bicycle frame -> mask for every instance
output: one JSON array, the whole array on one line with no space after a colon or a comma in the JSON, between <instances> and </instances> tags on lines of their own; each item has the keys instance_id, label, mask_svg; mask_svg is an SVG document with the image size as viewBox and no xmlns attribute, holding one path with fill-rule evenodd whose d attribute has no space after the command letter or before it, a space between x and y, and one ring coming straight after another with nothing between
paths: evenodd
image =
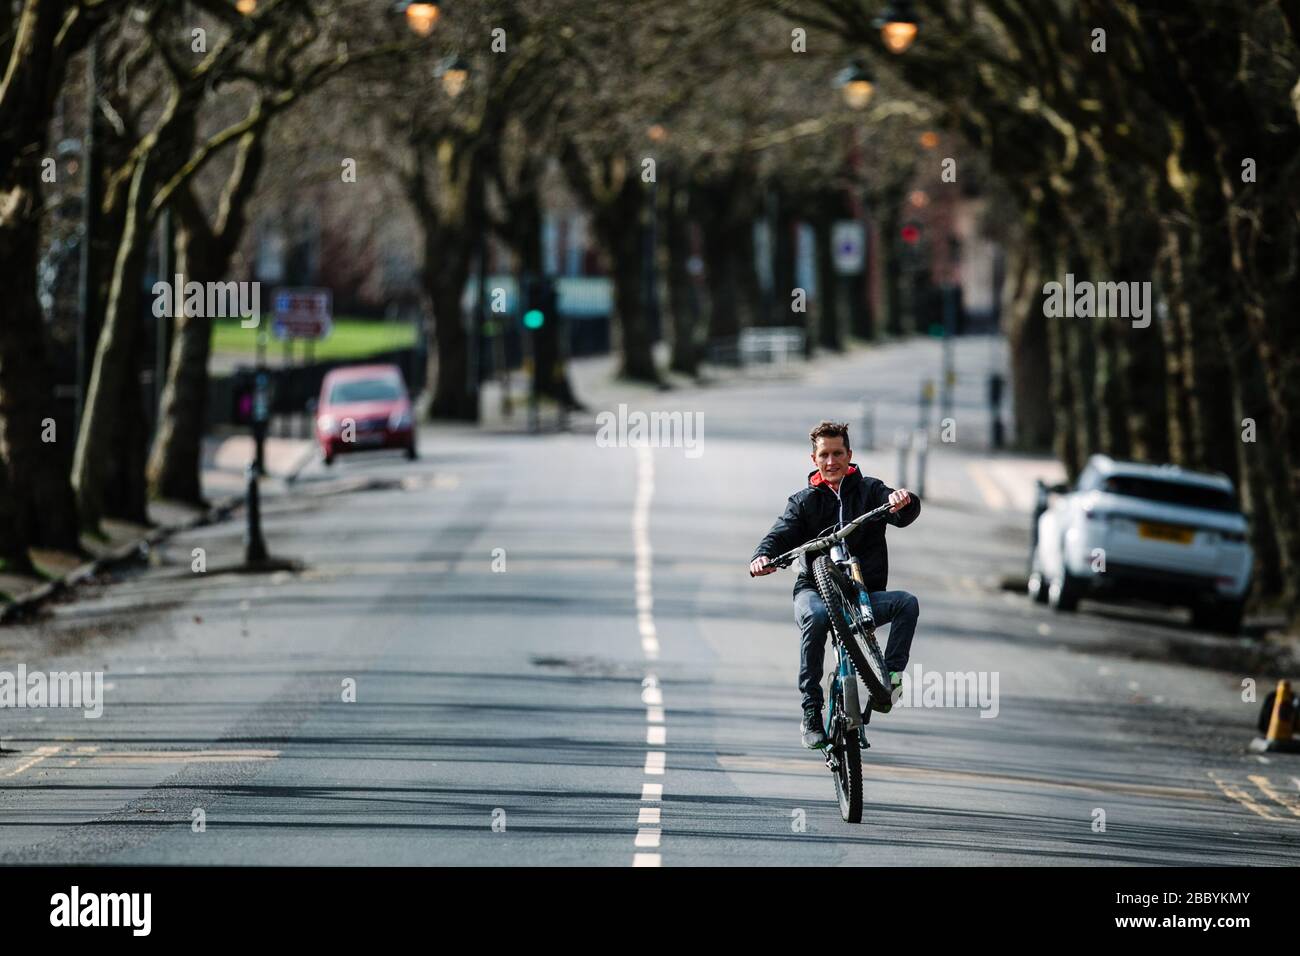
<instances>
[{"instance_id":1,"label":"bicycle frame","mask_svg":"<svg viewBox=\"0 0 1300 956\"><path fill-rule=\"evenodd\" d=\"M856 670L832 627L829 635L836 649L838 664L831 686L831 706L827 708L825 732L828 738L833 736L833 724L836 717L834 704L837 699L842 700L847 729L854 730L863 727L860 690ZM858 558L848 553L842 542L838 542L830 547L830 556L835 563L847 569L851 577L859 587L860 606L870 625L874 630L874 614L866 594Z\"/></svg>"}]
</instances>

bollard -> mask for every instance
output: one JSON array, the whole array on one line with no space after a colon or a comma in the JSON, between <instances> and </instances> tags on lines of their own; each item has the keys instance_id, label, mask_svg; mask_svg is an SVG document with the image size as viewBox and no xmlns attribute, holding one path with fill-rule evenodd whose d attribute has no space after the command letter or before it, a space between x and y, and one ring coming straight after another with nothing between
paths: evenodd
<instances>
[{"instance_id":1,"label":"bollard","mask_svg":"<svg viewBox=\"0 0 1300 956\"><path fill-rule=\"evenodd\" d=\"M919 402L919 409L918 428L928 432L929 426L929 412L935 393L935 386L933 380L926 380L922 381Z\"/></svg>"},{"instance_id":2,"label":"bollard","mask_svg":"<svg viewBox=\"0 0 1300 956\"><path fill-rule=\"evenodd\" d=\"M1264 751L1300 752L1300 742L1295 735L1296 729L1298 702L1293 694L1290 682L1286 680L1280 680L1275 691L1266 697L1264 707L1265 713L1261 713L1261 730L1267 717L1267 727L1264 739L1257 738L1251 744L1250 749L1257 752Z\"/></svg>"},{"instance_id":3,"label":"bollard","mask_svg":"<svg viewBox=\"0 0 1300 956\"><path fill-rule=\"evenodd\" d=\"M940 408L940 418L950 418L953 412L954 392L956 381L956 374L953 358L953 337L950 333L943 338L943 375Z\"/></svg>"},{"instance_id":4,"label":"bollard","mask_svg":"<svg viewBox=\"0 0 1300 956\"><path fill-rule=\"evenodd\" d=\"M246 470L246 514L247 518L245 538L245 552L244 559L246 564L257 564L267 561L268 554L262 532L260 516L260 501L258 481L258 471L254 465L249 465Z\"/></svg>"},{"instance_id":5,"label":"bollard","mask_svg":"<svg viewBox=\"0 0 1300 956\"><path fill-rule=\"evenodd\" d=\"M268 377L265 371L259 371L255 379L254 395L252 413L252 430L255 446L254 466L259 474L264 474L264 442L268 431L270 402Z\"/></svg>"},{"instance_id":6,"label":"bollard","mask_svg":"<svg viewBox=\"0 0 1300 956\"><path fill-rule=\"evenodd\" d=\"M911 436L905 428L900 427L896 432L896 444L898 452L897 481L896 487L906 487L907 481L907 462Z\"/></svg>"},{"instance_id":7,"label":"bollard","mask_svg":"<svg viewBox=\"0 0 1300 956\"><path fill-rule=\"evenodd\" d=\"M991 435L990 444L993 449L999 449L1003 447L1005 439L1004 427L1001 417L1001 409L1004 380L1001 375L994 373L989 375L988 384L988 397L990 409L991 429Z\"/></svg>"},{"instance_id":8,"label":"bollard","mask_svg":"<svg viewBox=\"0 0 1300 956\"><path fill-rule=\"evenodd\" d=\"M861 437L862 447L866 450L875 450L875 409L865 397L860 404Z\"/></svg>"},{"instance_id":9,"label":"bollard","mask_svg":"<svg viewBox=\"0 0 1300 956\"><path fill-rule=\"evenodd\" d=\"M918 430L914 436L914 443L917 452L916 461L917 472L915 493L922 499L925 495L925 481L928 451L928 436L926 432Z\"/></svg>"}]
</instances>

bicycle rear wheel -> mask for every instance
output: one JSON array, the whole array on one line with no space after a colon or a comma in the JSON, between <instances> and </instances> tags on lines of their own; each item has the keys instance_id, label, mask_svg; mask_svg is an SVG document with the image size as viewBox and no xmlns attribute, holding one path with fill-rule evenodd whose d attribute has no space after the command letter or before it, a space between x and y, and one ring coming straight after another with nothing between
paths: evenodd
<instances>
[{"instance_id":1,"label":"bicycle rear wheel","mask_svg":"<svg viewBox=\"0 0 1300 956\"><path fill-rule=\"evenodd\" d=\"M813 563L814 583L826 606L831 623L837 637L845 647L855 668L866 684L873 699L877 701L889 701L891 692L889 674L883 655L874 636L874 628L865 620L858 602L858 585L851 580L825 555L820 555Z\"/></svg>"}]
</instances>

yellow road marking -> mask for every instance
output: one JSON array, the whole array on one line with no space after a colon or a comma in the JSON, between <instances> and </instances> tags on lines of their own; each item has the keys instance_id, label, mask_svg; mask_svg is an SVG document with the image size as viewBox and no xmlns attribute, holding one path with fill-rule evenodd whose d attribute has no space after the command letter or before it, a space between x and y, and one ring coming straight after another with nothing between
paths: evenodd
<instances>
[{"instance_id":1,"label":"yellow road marking","mask_svg":"<svg viewBox=\"0 0 1300 956\"><path fill-rule=\"evenodd\" d=\"M32 755L20 761L16 766L4 773L0 773L0 777L13 777L62 750L60 746L41 746L32 751Z\"/></svg>"},{"instance_id":2,"label":"yellow road marking","mask_svg":"<svg viewBox=\"0 0 1300 956\"><path fill-rule=\"evenodd\" d=\"M1008 509L1010 504L1006 495L987 473L982 465L972 462L967 465L967 470L986 504L991 509L1000 511Z\"/></svg>"},{"instance_id":3,"label":"yellow road marking","mask_svg":"<svg viewBox=\"0 0 1300 956\"><path fill-rule=\"evenodd\" d=\"M1284 819L1277 817L1266 807L1259 804L1245 791L1222 779L1212 771L1208 774L1225 796L1243 806L1252 812L1266 819L1277 821Z\"/></svg>"},{"instance_id":4,"label":"yellow road marking","mask_svg":"<svg viewBox=\"0 0 1300 956\"><path fill-rule=\"evenodd\" d=\"M1284 807L1295 816L1300 817L1300 806L1296 802L1282 794L1273 787L1269 779L1261 775L1252 775L1247 778L1271 799Z\"/></svg>"},{"instance_id":5,"label":"yellow road marking","mask_svg":"<svg viewBox=\"0 0 1300 956\"><path fill-rule=\"evenodd\" d=\"M174 751L135 751L101 752L90 755L88 759L94 762L104 761L116 763L142 762L147 763L174 762L223 763L274 759L279 756L280 751L274 750L178 750Z\"/></svg>"}]
</instances>

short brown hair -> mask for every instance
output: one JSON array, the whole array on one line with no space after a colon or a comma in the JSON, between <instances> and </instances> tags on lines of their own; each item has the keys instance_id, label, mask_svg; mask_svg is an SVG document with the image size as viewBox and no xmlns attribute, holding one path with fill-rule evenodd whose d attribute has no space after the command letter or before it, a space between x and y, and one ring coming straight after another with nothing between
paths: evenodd
<instances>
[{"instance_id":1,"label":"short brown hair","mask_svg":"<svg viewBox=\"0 0 1300 956\"><path fill-rule=\"evenodd\" d=\"M824 420L810 430L809 436L814 449L819 438L825 438L838 437L842 438L846 449L851 448L847 423L841 423Z\"/></svg>"}]
</instances>

